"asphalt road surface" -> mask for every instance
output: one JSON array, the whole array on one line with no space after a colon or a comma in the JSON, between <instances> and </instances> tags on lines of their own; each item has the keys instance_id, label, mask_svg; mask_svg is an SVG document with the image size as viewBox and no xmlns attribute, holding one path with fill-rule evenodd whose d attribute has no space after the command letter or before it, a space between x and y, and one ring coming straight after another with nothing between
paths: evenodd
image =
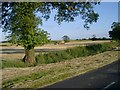
<instances>
[{"instance_id":1,"label":"asphalt road surface","mask_svg":"<svg viewBox=\"0 0 120 90\"><path fill-rule=\"evenodd\" d=\"M94 70L91 71L86 73L72 78L59 82L47 87L41 89L52 88L56 88L54 89L61 88L75 88L73 89L78 88L90 88L88 89L93 88L93 89L96 88L102 90L120 90L120 67L119 69L120 65L120 60L116 61L110 64L98 69Z\"/></svg>"}]
</instances>

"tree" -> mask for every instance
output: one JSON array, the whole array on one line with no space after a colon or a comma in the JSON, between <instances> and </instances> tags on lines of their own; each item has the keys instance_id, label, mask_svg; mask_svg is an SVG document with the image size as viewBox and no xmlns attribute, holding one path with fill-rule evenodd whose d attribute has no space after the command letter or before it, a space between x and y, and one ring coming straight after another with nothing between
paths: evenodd
<instances>
[{"instance_id":1,"label":"tree","mask_svg":"<svg viewBox=\"0 0 120 90\"><path fill-rule=\"evenodd\" d=\"M11 14L6 18L10 18L8 19L4 19L7 20L4 26L4 31L8 31L9 29L10 33L8 37L7 37L11 42L15 44L22 45L24 47L25 51L25 58L24 56L23 61L28 63L32 65L36 64L35 63L34 48L36 45L44 45L42 44L47 43L48 33L43 30L39 28L38 27L39 23L41 26L42 22L39 18L35 16L33 12L35 11L36 7L34 3L11 3L14 4L12 9L12 6L11 9L7 12ZM3 15L7 14L7 13L3 11ZM3 7L4 5L6 3L3 3ZM32 8L29 7L32 6ZM10 5L12 4L7 4ZM4 7L3 9L5 9ZM13 11L10 11L11 10Z\"/></svg>"},{"instance_id":2,"label":"tree","mask_svg":"<svg viewBox=\"0 0 120 90\"><path fill-rule=\"evenodd\" d=\"M2 25L4 26L3 31L4 32L8 32L9 34L8 38L9 38L12 43L17 43L15 44L22 45L25 49L25 56L23 60L28 63L33 64L35 63L34 48L37 45L42 45L48 42L47 37L48 39L48 33L45 31L39 28L38 29L38 25L42 25L42 19L44 19L48 20L53 9L57 10L57 12L55 16L55 20L56 20L58 24L62 24L60 23L64 21L67 22L71 22L75 21L75 17L82 15L81 16L81 17L84 21L85 22L84 27L88 29L90 27L87 25L92 24L92 23L97 21L99 15L96 13L95 13L93 9L95 5L99 4L99 2L3 2L2 5ZM39 12L41 13L38 15L35 14Z\"/></svg>"},{"instance_id":3,"label":"tree","mask_svg":"<svg viewBox=\"0 0 120 90\"><path fill-rule=\"evenodd\" d=\"M65 41L63 42L69 42L70 40L69 36L65 35L61 38Z\"/></svg>"},{"instance_id":4,"label":"tree","mask_svg":"<svg viewBox=\"0 0 120 90\"><path fill-rule=\"evenodd\" d=\"M92 35L92 39L93 41L97 40L96 35Z\"/></svg>"},{"instance_id":5,"label":"tree","mask_svg":"<svg viewBox=\"0 0 120 90\"><path fill-rule=\"evenodd\" d=\"M120 42L120 22L113 22L113 23L111 27L112 31L109 31L109 37L113 38L112 39L117 41Z\"/></svg>"}]
</instances>

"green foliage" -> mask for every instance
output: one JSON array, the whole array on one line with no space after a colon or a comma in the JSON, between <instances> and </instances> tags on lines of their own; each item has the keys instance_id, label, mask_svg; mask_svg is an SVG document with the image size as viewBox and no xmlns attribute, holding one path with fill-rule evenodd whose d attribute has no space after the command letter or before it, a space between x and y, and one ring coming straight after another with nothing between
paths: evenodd
<instances>
[{"instance_id":1,"label":"green foliage","mask_svg":"<svg viewBox=\"0 0 120 90\"><path fill-rule=\"evenodd\" d=\"M96 35L92 35L92 39L93 41L97 40Z\"/></svg>"},{"instance_id":2,"label":"green foliage","mask_svg":"<svg viewBox=\"0 0 120 90\"><path fill-rule=\"evenodd\" d=\"M2 68L15 67L19 68L20 67L27 67L28 65L23 62L21 61L23 60L2 60L2 67L1 65Z\"/></svg>"},{"instance_id":3,"label":"green foliage","mask_svg":"<svg viewBox=\"0 0 120 90\"><path fill-rule=\"evenodd\" d=\"M97 45L92 45L86 46L86 48L89 52L89 54L93 55L99 52L100 50L101 52L102 45L100 44L95 44Z\"/></svg>"},{"instance_id":4,"label":"green foliage","mask_svg":"<svg viewBox=\"0 0 120 90\"><path fill-rule=\"evenodd\" d=\"M41 18L40 18L36 16L36 11L35 13L38 3L24 2L13 2L9 3L3 3L3 7L2 5L3 10L2 13L3 17L2 21L3 19L4 30L2 31L7 32L10 34L7 37L11 43L12 42L14 44L20 45L24 47L25 49L25 58L24 56L23 61L26 63L30 63L28 64L34 65L35 61L34 51L34 47L39 45L39 46L43 45L48 42L48 35L47 31L45 31L38 27L38 26L42 25L42 21ZM31 54L32 49L33 51Z\"/></svg>"},{"instance_id":5,"label":"green foliage","mask_svg":"<svg viewBox=\"0 0 120 90\"><path fill-rule=\"evenodd\" d=\"M33 47L37 46L38 45L42 45L46 43L47 41L48 35L47 37L48 33L47 32L39 28L38 29L38 25L42 25L42 20L40 18L36 17L35 13L32 12L34 12L36 8L34 3L28 3L16 2L18 3L13 3L13 7L11 13L10 11L11 15L9 16L10 18L4 26L4 31L9 31L9 33L10 33L8 37L7 37L12 43L24 46L25 48L30 49Z\"/></svg>"},{"instance_id":6,"label":"green foliage","mask_svg":"<svg viewBox=\"0 0 120 90\"><path fill-rule=\"evenodd\" d=\"M79 56L80 48L81 47L74 47L76 48L72 48L65 51L70 54L72 57L77 58Z\"/></svg>"},{"instance_id":7,"label":"green foliage","mask_svg":"<svg viewBox=\"0 0 120 90\"><path fill-rule=\"evenodd\" d=\"M36 56L36 58L37 64L41 64L46 63L46 64L51 63L59 62L63 60L70 59L73 57L68 53L66 53L66 50L62 50L64 51L52 52L45 54L40 54Z\"/></svg>"},{"instance_id":8,"label":"green foliage","mask_svg":"<svg viewBox=\"0 0 120 90\"><path fill-rule=\"evenodd\" d=\"M83 46L84 47L80 46L76 47L60 51L46 53L42 54L44 53L40 53L40 54L36 56L36 65L42 64L46 64L60 62L65 60L69 60L73 58L83 57L91 55L93 55L109 50L111 50L117 46L119 44L116 42L109 42L111 43L96 44L95 45ZM30 66L26 64L21 61L13 60L2 60L2 68L13 67L25 67Z\"/></svg>"},{"instance_id":9,"label":"green foliage","mask_svg":"<svg viewBox=\"0 0 120 90\"><path fill-rule=\"evenodd\" d=\"M59 58L62 59L59 61L63 60L70 59L73 57L68 53L67 54L65 49L64 51L61 51L59 52L60 56Z\"/></svg>"},{"instance_id":10,"label":"green foliage","mask_svg":"<svg viewBox=\"0 0 120 90\"><path fill-rule=\"evenodd\" d=\"M113 22L112 27L111 25L112 31L109 31L109 35L112 39L120 42L120 22Z\"/></svg>"},{"instance_id":11,"label":"green foliage","mask_svg":"<svg viewBox=\"0 0 120 90\"><path fill-rule=\"evenodd\" d=\"M40 54L36 56L36 63L39 64L44 64L45 63L45 59L44 54Z\"/></svg>"},{"instance_id":12,"label":"green foliage","mask_svg":"<svg viewBox=\"0 0 120 90\"><path fill-rule=\"evenodd\" d=\"M12 85L19 82L24 82L28 80L35 80L44 76L46 76L44 75L48 73L46 72L42 72L38 73L33 73L29 75L19 77L14 79L10 81L9 80L4 82L3 81L3 86L1 87L6 88L10 88L11 86Z\"/></svg>"},{"instance_id":13,"label":"green foliage","mask_svg":"<svg viewBox=\"0 0 120 90\"><path fill-rule=\"evenodd\" d=\"M29 50L34 49L34 47L38 45L42 45L48 42L48 33L45 31L37 27L40 25L42 25L42 20L43 18L47 20L48 19L49 19L51 12L53 9L57 10L57 14L55 14L54 18L59 24L64 21L69 22L73 22L75 17L82 15L81 16L85 23L84 27L88 29L88 24L92 24L92 23L97 21L99 15L93 11L93 6L99 3L97 2L76 2L3 2L2 5L2 23L4 27L3 29L4 32L8 32L9 34L7 37L9 40L10 41L15 44L21 45L26 49L24 50ZM22 61L28 62L32 64L34 64L34 55L32 55L29 57L31 55L25 54L26 59ZM39 13L40 13L40 15L36 14ZM52 60L51 62L53 62Z\"/></svg>"},{"instance_id":14,"label":"green foliage","mask_svg":"<svg viewBox=\"0 0 120 90\"><path fill-rule=\"evenodd\" d=\"M68 74L70 73L64 73L69 70L65 67L59 67L61 68L58 67L56 68L54 68L45 70L41 70L38 72L33 73L28 75L21 76L8 80L2 82L2 87L3 89L10 88L14 85L14 84L19 83L21 82L26 83L26 81L32 81L30 80L34 81L39 79L43 79L41 80L43 81L39 80L40 82L41 83L36 83L36 82L32 85L35 85L34 88L35 88L36 84L38 88L39 87L48 83L56 81L60 79L61 77L61 79L65 79L65 77L72 75L74 74L72 73ZM65 74L55 75L59 73L63 73ZM49 77L51 76L58 76L56 77ZM43 78L46 77L47 76L47 78ZM19 89L21 90L21 88Z\"/></svg>"},{"instance_id":15,"label":"green foliage","mask_svg":"<svg viewBox=\"0 0 120 90\"><path fill-rule=\"evenodd\" d=\"M96 22L98 18L99 15L96 13L95 13L93 9L95 5L96 5L100 2L86 2L88 3L82 2L45 2L47 3L43 2L6 2L2 3L2 23L4 26L4 32L8 32L10 33L8 37L12 43L16 43L20 45L22 45L26 47L29 45L29 46L33 46L33 47L39 44L40 45L46 43L47 36L47 32L44 32L42 29L38 30L38 25L42 25L42 19L45 18L46 20L49 19L50 15L52 10L55 9L58 11L55 16L55 19L59 24L64 21L69 22L73 22L75 18L76 17L80 15L81 15L83 20L85 21L85 25L84 26L85 28L89 28L88 25L89 23L92 24L92 22ZM38 15L37 15L35 14L39 12L42 14Z\"/></svg>"},{"instance_id":16,"label":"green foliage","mask_svg":"<svg viewBox=\"0 0 120 90\"><path fill-rule=\"evenodd\" d=\"M70 40L69 36L65 35L61 38L65 41L63 42L69 42Z\"/></svg>"},{"instance_id":17,"label":"green foliage","mask_svg":"<svg viewBox=\"0 0 120 90\"><path fill-rule=\"evenodd\" d=\"M80 16L81 16L85 23L84 27L89 29L88 24L93 24L91 23L96 22L99 16L93 9L95 5L99 4L99 2L95 2L94 1L92 2L3 2L2 5L2 23L3 23L6 30L3 31L5 31L9 30L11 28L11 24L13 28L11 29L15 29L17 25L18 26L23 26L23 25L25 22L28 29L25 30L28 31L29 29L33 29L33 28L29 28L30 27L28 26L35 27L39 21L42 25L41 19L42 20L44 17L46 20L49 19L51 12L53 9L57 10L57 11L54 17L55 19L59 24L64 21L67 22L71 22L75 21L75 17ZM36 12L40 12L39 17L40 17L39 19L35 17L35 13L38 13ZM17 24L10 22L11 20L15 21L16 23ZM18 22L17 22L16 21L18 20ZM37 23L36 21L37 19ZM8 17L10 18L7 18ZM14 17L16 18L13 18ZM32 18L29 18L30 17Z\"/></svg>"},{"instance_id":18,"label":"green foliage","mask_svg":"<svg viewBox=\"0 0 120 90\"><path fill-rule=\"evenodd\" d=\"M114 43L106 43L102 44L101 52L102 51L103 52L107 50L110 50L116 47L118 44L117 42L112 42Z\"/></svg>"},{"instance_id":19,"label":"green foliage","mask_svg":"<svg viewBox=\"0 0 120 90\"><path fill-rule=\"evenodd\" d=\"M76 47L69 49L61 51L49 53L42 55L42 57L36 56L37 61L41 62L42 65L43 59L46 64L51 63L59 62L65 60L71 59L74 58L87 56L91 55L95 55L95 54L103 52L109 50L113 49L117 44L116 42L114 43L107 43L99 44L91 45L83 47Z\"/></svg>"}]
</instances>

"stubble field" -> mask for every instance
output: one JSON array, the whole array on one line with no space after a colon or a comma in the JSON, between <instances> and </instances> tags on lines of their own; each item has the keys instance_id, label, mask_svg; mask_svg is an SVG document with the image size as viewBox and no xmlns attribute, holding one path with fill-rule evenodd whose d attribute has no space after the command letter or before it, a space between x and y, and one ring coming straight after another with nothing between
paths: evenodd
<instances>
[{"instance_id":1,"label":"stubble field","mask_svg":"<svg viewBox=\"0 0 120 90\"><path fill-rule=\"evenodd\" d=\"M71 48L77 46L83 46L91 44L95 44L100 43L111 42L108 40L106 41L73 41L60 45L48 44L41 46L35 47L35 51L37 55L38 53L43 52L49 52L63 50L69 48ZM0 48L2 48L0 51L0 56L1 60L15 60L22 59L24 56L24 48L20 46L10 45L12 44L6 43L1 43L0 46Z\"/></svg>"},{"instance_id":2,"label":"stubble field","mask_svg":"<svg viewBox=\"0 0 120 90\"><path fill-rule=\"evenodd\" d=\"M59 81L64 80L67 78L68 78L79 75L91 70L102 67L115 61L118 60L118 51L114 50L110 50L112 51L108 51L94 55L90 56L75 58L74 58L70 60L54 63L46 64L39 65L34 67L18 68L3 68L2 71L2 84L4 88L34 88L43 87L49 85L50 85ZM63 50L69 48L71 48L77 46L83 46L93 44L109 42L111 41L84 41L80 42L76 41L74 41L61 45L47 44L43 46L39 47L35 47L36 54L37 54L41 52L49 52L58 50ZM0 56L1 58L2 56L2 60L13 60L22 59L22 58L24 55L24 48L19 46L11 46L9 43L8 45L4 44L6 45L2 45L1 44L2 48Z\"/></svg>"}]
</instances>

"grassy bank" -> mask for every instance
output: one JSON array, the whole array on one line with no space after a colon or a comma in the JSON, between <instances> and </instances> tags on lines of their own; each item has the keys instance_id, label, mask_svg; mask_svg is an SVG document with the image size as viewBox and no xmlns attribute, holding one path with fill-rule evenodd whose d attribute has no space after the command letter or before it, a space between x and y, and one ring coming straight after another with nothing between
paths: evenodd
<instances>
[{"instance_id":1,"label":"grassy bank","mask_svg":"<svg viewBox=\"0 0 120 90\"><path fill-rule=\"evenodd\" d=\"M88 56L93 55L104 52L105 51L107 51L113 49L115 46L116 48L116 43L110 43L112 42L109 43L97 44L86 46L80 46L68 49L61 51L53 52L44 54L40 54L36 56L36 61L37 63L35 64L43 64L54 63L63 61L75 58Z\"/></svg>"},{"instance_id":2,"label":"grassy bank","mask_svg":"<svg viewBox=\"0 0 120 90\"><path fill-rule=\"evenodd\" d=\"M26 68L14 68L16 69L11 68L7 69L3 69L3 88L37 88L46 86L65 79L68 78L81 74L86 72L103 66L113 62L118 59L118 52L116 51L106 51L108 52L101 53L99 54L86 57L75 58L70 60L68 60L61 62L53 63L45 65L46 64L34 67Z\"/></svg>"},{"instance_id":3,"label":"grassy bank","mask_svg":"<svg viewBox=\"0 0 120 90\"><path fill-rule=\"evenodd\" d=\"M36 56L36 63L35 67L36 65L45 64L54 63L63 61L68 60L75 58L88 56L93 55L106 51L110 50L115 47L116 47L117 43L110 42L108 43L98 44L86 46L80 46L64 50L60 51L45 53L44 54L40 53L40 54ZM30 65L28 65L23 62L21 61L23 60L2 60L2 68L15 67L19 68L20 67L27 67Z\"/></svg>"}]
</instances>

